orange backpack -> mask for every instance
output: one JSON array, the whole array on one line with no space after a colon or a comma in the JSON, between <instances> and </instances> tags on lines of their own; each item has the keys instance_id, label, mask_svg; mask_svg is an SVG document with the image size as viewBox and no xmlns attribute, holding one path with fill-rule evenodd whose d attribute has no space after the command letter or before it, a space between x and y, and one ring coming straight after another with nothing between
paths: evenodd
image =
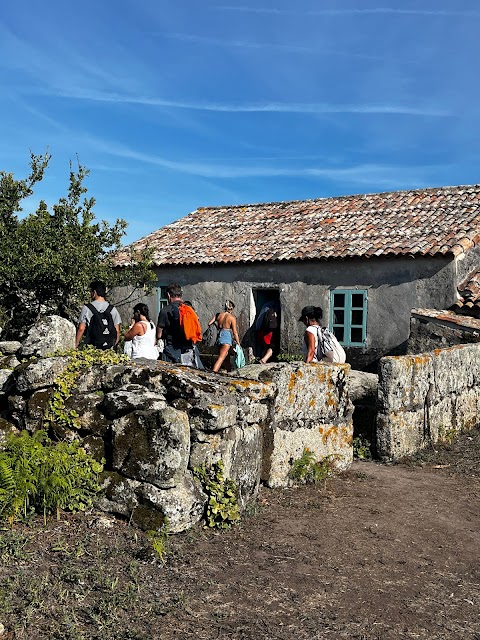
<instances>
[{"instance_id":1,"label":"orange backpack","mask_svg":"<svg viewBox=\"0 0 480 640\"><path fill-rule=\"evenodd\" d=\"M196 343L202 341L202 331L198 317L192 307L186 304L179 304L179 314L180 326L182 327L186 340Z\"/></svg>"}]
</instances>

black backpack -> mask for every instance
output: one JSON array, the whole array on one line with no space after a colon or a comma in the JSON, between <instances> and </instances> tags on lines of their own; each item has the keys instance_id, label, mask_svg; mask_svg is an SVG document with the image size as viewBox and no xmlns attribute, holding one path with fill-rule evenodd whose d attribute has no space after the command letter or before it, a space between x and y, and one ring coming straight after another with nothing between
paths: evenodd
<instances>
[{"instance_id":1,"label":"black backpack","mask_svg":"<svg viewBox=\"0 0 480 640\"><path fill-rule=\"evenodd\" d=\"M116 342L117 333L111 312L113 308L110 304L104 311L100 311L92 304L86 304L87 308L92 312L92 317L89 324L88 331L88 343L99 349L105 350L113 348Z\"/></svg>"}]
</instances>

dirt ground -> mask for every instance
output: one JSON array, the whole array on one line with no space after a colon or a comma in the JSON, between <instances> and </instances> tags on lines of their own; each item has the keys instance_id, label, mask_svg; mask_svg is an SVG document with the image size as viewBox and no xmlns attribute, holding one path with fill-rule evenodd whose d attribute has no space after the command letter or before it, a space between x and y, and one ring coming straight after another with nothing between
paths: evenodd
<instances>
[{"instance_id":1,"label":"dirt ground","mask_svg":"<svg viewBox=\"0 0 480 640\"><path fill-rule=\"evenodd\" d=\"M45 527L39 518L0 533L0 622L6 628L0 640L27 639L110 640L255 639L395 639L400 638L480 640L480 431L474 430L449 447L428 452L402 465L383 465L371 462L356 462L348 473L324 485L278 490L262 489L257 503L234 530L218 533L198 527L168 539L165 564L156 556L144 534L125 523L96 513L51 519Z\"/></svg>"}]
</instances>

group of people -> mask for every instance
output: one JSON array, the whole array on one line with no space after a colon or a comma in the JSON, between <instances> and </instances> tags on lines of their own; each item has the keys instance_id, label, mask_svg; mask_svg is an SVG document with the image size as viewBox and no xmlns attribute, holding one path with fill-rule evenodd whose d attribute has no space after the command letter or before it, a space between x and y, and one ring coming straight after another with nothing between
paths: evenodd
<instances>
[{"instance_id":1,"label":"group of people","mask_svg":"<svg viewBox=\"0 0 480 640\"><path fill-rule=\"evenodd\" d=\"M132 358L160 359L164 361L203 369L195 339L185 331L186 322L201 337L198 319L189 302L183 300L182 288L177 284L170 284L166 290L168 304L161 309L155 326L150 317L148 306L142 303L135 305L130 326L124 337ZM121 318L116 308L105 299L106 292L104 283L98 280L91 283L91 302L83 306L80 313L76 337L76 348L87 331L87 342L100 349L115 348L121 337ZM299 319L305 326L303 349L305 363L322 361L345 362L345 353L333 334L320 325L323 315L321 307L305 306ZM235 304L227 299L223 310L213 316L208 325L214 325L218 331L217 342L219 349L218 357L212 368L215 373L224 365L228 372L231 368L229 350L240 344L236 318L234 314ZM265 364L279 349L280 305L276 302L266 304L261 310L255 325L257 336L262 347L262 355L258 362ZM180 315L188 320L180 322ZM185 314L186 305L189 313Z\"/></svg>"}]
</instances>

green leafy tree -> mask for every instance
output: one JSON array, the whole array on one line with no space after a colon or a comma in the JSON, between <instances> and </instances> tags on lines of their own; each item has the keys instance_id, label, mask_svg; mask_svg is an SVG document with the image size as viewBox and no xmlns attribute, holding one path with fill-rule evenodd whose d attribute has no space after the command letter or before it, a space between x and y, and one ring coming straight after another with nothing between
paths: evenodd
<instances>
[{"instance_id":1,"label":"green leafy tree","mask_svg":"<svg viewBox=\"0 0 480 640\"><path fill-rule=\"evenodd\" d=\"M88 293L90 280L99 279L105 281L107 287L128 286L132 292L139 288L149 290L154 280L149 251L131 255L130 266L115 270L113 260L125 234L127 223L120 218L112 225L104 221L97 222L94 212L95 199L86 197L87 190L83 183L90 172L79 164L74 171L71 164L67 195L60 198L50 212L44 200L40 202L36 211L24 217L20 216L23 201L34 194L34 186L42 180L51 157L48 152L42 155L31 154L30 175L25 179L17 181L11 173L0 171L0 303L0 324L9 336L20 335L40 316L54 313L73 320Z\"/></svg>"}]
</instances>

